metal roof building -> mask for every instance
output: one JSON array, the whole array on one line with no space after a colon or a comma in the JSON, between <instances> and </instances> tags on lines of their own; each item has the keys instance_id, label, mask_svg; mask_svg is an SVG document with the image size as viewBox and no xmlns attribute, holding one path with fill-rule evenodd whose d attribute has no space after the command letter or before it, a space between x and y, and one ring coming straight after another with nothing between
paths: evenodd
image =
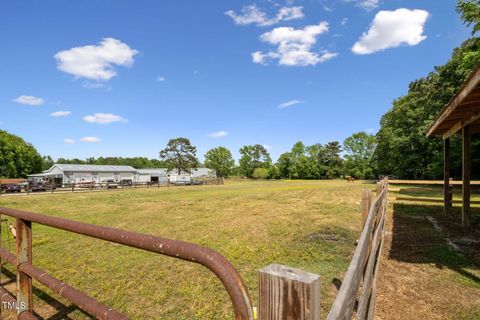
<instances>
[{"instance_id":1,"label":"metal roof building","mask_svg":"<svg viewBox=\"0 0 480 320\"><path fill-rule=\"evenodd\" d=\"M55 164L50 168L40 173L27 176L33 180L42 181L48 181L58 185L74 183L91 182L100 183L110 181L120 182L127 181L144 183L149 182L157 183L176 182L181 181L186 182L190 182L191 178L196 178L215 177L215 171L207 168L202 168L192 169L191 173L182 172L180 175L174 170L169 170L165 168L156 168L136 169L130 166L116 165L95 165L73 164Z\"/></svg>"},{"instance_id":2,"label":"metal roof building","mask_svg":"<svg viewBox=\"0 0 480 320\"><path fill-rule=\"evenodd\" d=\"M112 165L94 165L72 164L54 164L51 168L39 174L28 175L29 177L35 180L48 181L52 182L57 185L61 185L67 183L96 182L106 182L107 180L120 181L125 180L136 181L137 175L137 169L130 166Z\"/></svg>"}]
</instances>

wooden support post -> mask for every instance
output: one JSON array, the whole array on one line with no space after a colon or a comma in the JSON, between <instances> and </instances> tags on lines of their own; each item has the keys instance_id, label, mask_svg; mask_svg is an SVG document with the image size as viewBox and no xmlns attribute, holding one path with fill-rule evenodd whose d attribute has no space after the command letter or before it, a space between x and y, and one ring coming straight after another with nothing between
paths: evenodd
<instances>
[{"instance_id":1,"label":"wooden support post","mask_svg":"<svg viewBox=\"0 0 480 320\"><path fill-rule=\"evenodd\" d=\"M465 228L470 226L470 164L470 126L468 125L462 128L462 171L463 175L462 196L462 224Z\"/></svg>"},{"instance_id":2,"label":"wooden support post","mask_svg":"<svg viewBox=\"0 0 480 320\"><path fill-rule=\"evenodd\" d=\"M448 138L444 140L444 214L447 215L451 213L452 201L451 203L450 184L450 139Z\"/></svg>"},{"instance_id":3,"label":"wooden support post","mask_svg":"<svg viewBox=\"0 0 480 320\"><path fill-rule=\"evenodd\" d=\"M259 271L259 319L262 320L295 320L320 320L320 278L318 275L291 268L286 266L276 264L272 264L264 268Z\"/></svg>"},{"instance_id":4,"label":"wooden support post","mask_svg":"<svg viewBox=\"0 0 480 320\"><path fill-rule=\"evenodd\" d=\"M365 222L366 220L371 206L372 200L372 191L369 189L362 190L361 206L360 204L361 209L362 219L362 229Z\"/></svg>"},{"instance_id":5,"label":"wooden support post","mask_svg":"<svg viewBox=\"0 0 480 320\"><path fill-rule=\"evenodd\" d=\"M16 232L17 254L17 307L18 315L25 311L32 311L32 278L23 272L19 270L19 266L23 263L32 263L32 237L31 222L16 218Z\"/></svg>"}]
</instances>

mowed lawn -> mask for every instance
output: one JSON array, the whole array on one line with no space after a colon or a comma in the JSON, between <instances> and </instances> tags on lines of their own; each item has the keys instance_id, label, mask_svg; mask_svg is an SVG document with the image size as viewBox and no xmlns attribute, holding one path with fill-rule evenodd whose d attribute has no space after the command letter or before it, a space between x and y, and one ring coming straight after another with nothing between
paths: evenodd
<instances>
[{"instance_id":1,"label":"mowed lawn","mask_svg":"<svg viewBox=\"0 0 480 320\"><path fill-rule=\"evenodd\" d=\"M361 197L361 189L374 187L374 185L333 180L329 181L251 181L229 182L220 186L201 186L121 190L89 193L55 194L0 198L0 206L20 209L95 224L188 241L215 249L232 262L246 282L255 306L257 305L257 271L268 264L279 263L321 275L322 289L322 318L326 316L337 290L334 284L337 278L341 279L349 264L360 229L359 201ZM220 282L204 267L191 263L34 224L33 229L33 259L35 265L134 319L233 319L233 310L227 294ZM68 306L69 304L35 281L33 285L42 290L36 292L34 308L41 316L49 317L57 312L46 294L51 295ZM77 310L70 311L69 318L84 319L89 317Z\"/></svg>"}]
</instances>

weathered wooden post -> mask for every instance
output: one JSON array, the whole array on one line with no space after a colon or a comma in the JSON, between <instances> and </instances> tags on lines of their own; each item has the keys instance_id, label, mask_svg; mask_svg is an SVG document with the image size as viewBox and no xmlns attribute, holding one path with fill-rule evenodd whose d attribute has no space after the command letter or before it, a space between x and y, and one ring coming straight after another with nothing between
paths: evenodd
<instances>
[{"instance_id":1,"label":"weathered wooden post","mask_svg":"<svg viewBox=\"0 0 480 320\"><path fill-rule=\"evenodd\" d=\"M362 229L368 216L372 201L372 191L369 189L363 189L362 192L361 205L360 203L362 218Z\"/></svg>"},{"instance_id":2,"label":"weathered wooden post","mask_svg":"<svg viewBox=\"0 0 480 320\"><path fill-rule=\"evenodd\" d=\"M451 213L451 206L450 191L451 187L450 182L450 163L449 165L450 159L450 139L448 138L444 140L444 154L443 152L444 158L444 214L447 215Z\"/></svg>"},{"instance_id":3,"label":"weathered wooden post","mask_svg":"<svg viewBox=\"0 0 480 320\"><path fill-rule=\"evenodd\" d=\"M17 254L17 307L18 315L25 311L32 311L32 278L23 272L19 270L22 263L32 263L32 235L31 222L17 218L16 221L16 232Z\"/></svg>"},{"instance_id":4,"label":"weathered wooden post","mask_svg":"<svg viewBox=\"0 0 480 320\"><path fill-rule=\"evenodd\" d=\"M470 166L471 164L470 153L471 149L470 142L471 138L470 133L470 126L468 125L462 128L462 175L463 179L462 196L462 223L463 227L470 227L470 200L471 186L470 188L471 170Z\"/></svg>"},{"instance_id":5,"label":"weathered wooden post","mask_svg":"<svg viewBox=\"0 0 480 320\"><path fill-rule=\"evenodd\" d=\"M265 267L259 271L259 320L320 320L320 279L319 275L277 264L272 264Z\"/></svg>"}]
</instances>

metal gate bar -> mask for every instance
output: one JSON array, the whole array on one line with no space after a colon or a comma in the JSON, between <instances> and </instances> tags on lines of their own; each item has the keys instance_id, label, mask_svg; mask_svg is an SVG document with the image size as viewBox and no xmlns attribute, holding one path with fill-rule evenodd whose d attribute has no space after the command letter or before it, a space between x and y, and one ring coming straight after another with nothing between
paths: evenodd
<instances>
[{"instance_id":1,"label":"metal gate bar","mask_svg":"<svg viewBox=\"0 0 480 320\"><path fill-rule=\"evenodd\" d=\"M194 244L166 238L126 231L113 228L100 226L49 216L7 208L0 207L0 214L17 218L17 232L22 231L17 237L17 255L20 259L5 254L5 250L0 251L0 256L4 256L6 260L17 265L17 274L23 274L30 278L36 279L43 284L51 288L60 285L61 281L48 275L40 269L35 268L27 258L31 256L31 229L28 225L32 222L75 233L132 247L184 260L200 264L212 271L222 283L228 293L234 308L236 319L241 320L253 320L253 309L248 291L241 276L226 258L214 250ZM101 316L107 307L103 305L72 287L65 285L61 295L79 307L100 319L107 319ZM126 317L115 311L109 315L108 319L125 319ZM84 303L90 299L96 301L97 305L90 305L90 302ZM17 296L17 302L26 298ZM31 285L29 295L31 300ZM18 283L20 288L23 283ZM91 309L89 312L85 308ZM27 311L31 309L31 305Z\"/></svg>"}]
</instances>

